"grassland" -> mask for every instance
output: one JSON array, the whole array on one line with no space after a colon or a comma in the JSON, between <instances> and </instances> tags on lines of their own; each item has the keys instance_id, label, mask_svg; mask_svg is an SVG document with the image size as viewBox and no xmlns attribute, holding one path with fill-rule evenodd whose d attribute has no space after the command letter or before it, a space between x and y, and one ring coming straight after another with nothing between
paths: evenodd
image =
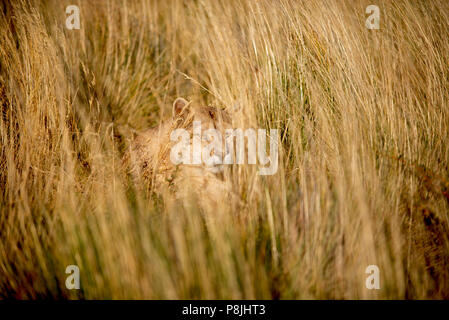
<instances>
[{"instance_id":1,"label":"grassland","mask_svg":"<svg viewBox=\"0 0 449 320\"><path fill-rule=\"evenodd\" d=\"M31 1L17 0L0 4L0 269L0 298L34 299L47 297L78 299L110 298L181 299L219 298L240 299L449 299L449 2L445 0L423 1L254 0L186 1ZM238 101L243 111L233 119L237 127L277 128L281 135L279 171L274 176L259 177L254 166L235 166L228 182L241 201L224 203L221 212L199 211L193 198L175 202L156 190L143 190L134 185L120 165L122 156L134 134L171 117L171 103L177 96L227 109ZM81 274L81 290L66 290L66 265L78 264ZM80 6L81 30L67 30L65 7L73 4ZM372 3L380 6L380 30L367 30L365 8ZM365 267L375 264L380 268L381 290L367 290Z\"/></svg>"}]
</instances>

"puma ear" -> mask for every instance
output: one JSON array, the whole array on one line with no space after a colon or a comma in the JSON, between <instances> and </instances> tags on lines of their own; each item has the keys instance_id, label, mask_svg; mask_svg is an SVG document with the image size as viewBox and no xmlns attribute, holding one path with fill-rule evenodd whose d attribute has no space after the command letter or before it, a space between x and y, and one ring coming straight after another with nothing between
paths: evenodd
<instances>
[{"instance_id":1,"label":"puma ear","mask_svg":"<svg viewBox=\"0 0 449 320\"><path fill-rule=\"evenodd\" d=\"M189 103L188 101L181 97L179 97L174 101L173 106L173 117L179 116L183 111Z\"/></svg>"}]
</instances>

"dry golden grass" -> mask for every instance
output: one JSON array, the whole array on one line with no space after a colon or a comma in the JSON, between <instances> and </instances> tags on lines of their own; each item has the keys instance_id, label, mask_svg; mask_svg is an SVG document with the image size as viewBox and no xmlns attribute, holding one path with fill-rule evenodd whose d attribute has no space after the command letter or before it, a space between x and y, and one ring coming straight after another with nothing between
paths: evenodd
<instances>
[{"instance_id":1,"label":"dry golden grass","mask_svg":"<svg viewBox=\"0 0 449 320\"><path fill-rule=\"evenodd\" d=\"M72 298L237 298L326 299L449 298L449 106L449 2L445 0L425 1L253 0L243 1L19 1L3 2L0 14L0 248L0 297L32 298L47 297ZM281 136L280 168L275 176L259 177L255 166L235 166L228 182L243 201L223 204L221 212L205 212L195 207L196 200L173 201L155 190L144 192L134 186L119 164L133 134L169 118L173 99L179 96L225 108L239 101L244 111L234 119L236 127L278 128ZM365 267L376 263L381 270L381 290L365 289ZM381 11L381 30L365 29L365 7L377 3ZM81 30L65 29L65 8L74 3L81 9ZM81 270L81 290L67 290L65 268L75 263Z\"/></svg>"}]
</instances>

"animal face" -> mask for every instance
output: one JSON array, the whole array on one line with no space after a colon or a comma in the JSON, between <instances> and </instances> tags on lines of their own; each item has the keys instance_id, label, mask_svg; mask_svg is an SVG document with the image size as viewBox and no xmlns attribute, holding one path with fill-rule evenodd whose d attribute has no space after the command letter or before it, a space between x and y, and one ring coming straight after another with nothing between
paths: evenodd
<instances>
[{"instance_id":1,"label":"animal face","mask_svg":"<svg viewBox=\"0 0 449 320\"><path fill-rule=\"evenodd\" d=\"M230 115L226 111L216 108L208 106L196 106L192 105L183 98L177 98L173 105L173 116L175 121L180 123L180 127L188 132L192 140L186 138L182 141L180 146L178 146L185 157L189 157L189 163L198 164L202 163L209 171L216 173L222 171L224 158L227 156L227 150L230 150L227 145L228 141L226 138L226 129L232 129Z\"/></svg>"}]
</instances>

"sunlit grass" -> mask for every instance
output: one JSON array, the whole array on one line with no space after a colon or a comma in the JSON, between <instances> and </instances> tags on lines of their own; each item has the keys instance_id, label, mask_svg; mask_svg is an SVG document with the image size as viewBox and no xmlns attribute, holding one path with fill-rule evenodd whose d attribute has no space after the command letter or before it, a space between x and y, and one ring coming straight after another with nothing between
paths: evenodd
<instances>
[{"instance_id":1,"label":"sunlit grass","mask_svg":"<svg viewBox=\"0 0 449 320\"><path fill-rule=\"evenodd\" d=\"M449 298L449 142L449 1L377 1L382 13L380 30L365 29L365 9L370 1L267 1L54 1L16 1L0 6L0 199L0 297L113 298L180 299L191 298L336 299ZM236 166L228 182L241 202L224 203L220 213L201 210L194 198L177 201L157 190L146 191L132 184L120 161L134 134L170 118L172 101L180 95L196 102L229 109L238 102L243 110L232 119L236 127L278 128L282 144L278 174L266 177L258 176L254 166ZM65 6L76 3L81 11L81 30L65 29ZM365 268L375 263L381 270L381 290L367 290ZM65 268L73 263L80 267L81 290L67 290Z\"/></svg>"}]
</instances>

